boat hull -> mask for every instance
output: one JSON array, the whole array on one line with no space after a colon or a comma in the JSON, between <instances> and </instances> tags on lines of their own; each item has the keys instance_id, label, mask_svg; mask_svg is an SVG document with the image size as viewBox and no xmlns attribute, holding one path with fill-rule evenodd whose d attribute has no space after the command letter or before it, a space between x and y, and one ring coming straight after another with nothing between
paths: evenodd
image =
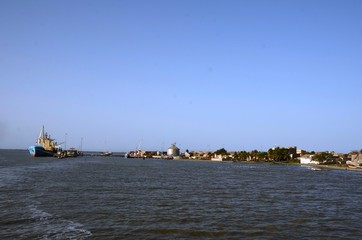
<instances>
[{"instance_id":1,"label":"boat hull","mask_svg":"<svg viewBox=\"0 0 362 240\"><path fill-rule=\"evenodd\" d=\"M29 152L32 157L49 157L54 156L54 153L46 151L43 147L39 146L30 146L28 149Z\"/></svg>"}]
</instances>

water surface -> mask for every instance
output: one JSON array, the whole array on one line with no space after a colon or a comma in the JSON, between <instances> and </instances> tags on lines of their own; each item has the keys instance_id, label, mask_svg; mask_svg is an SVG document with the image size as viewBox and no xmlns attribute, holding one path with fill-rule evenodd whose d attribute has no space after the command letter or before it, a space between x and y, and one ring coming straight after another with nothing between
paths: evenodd
<instances>
[{"instance_id":1,"label":"water surface","mask_svg":"<svg viewBox=\"0 0 362 240\"><path fill-rule=\"evenodd\" d=\"M360 239L362 235L360 222L362 218L361 191L362 173L337 170L313 171L306 167L297 166L203 161L178 161L145 159L126 159L119 157L83 157L68 159L42 158L32 158L26 151L12 150L0 150L0 239L7 239L249 239Z\"/></svg>"}]
</instances>

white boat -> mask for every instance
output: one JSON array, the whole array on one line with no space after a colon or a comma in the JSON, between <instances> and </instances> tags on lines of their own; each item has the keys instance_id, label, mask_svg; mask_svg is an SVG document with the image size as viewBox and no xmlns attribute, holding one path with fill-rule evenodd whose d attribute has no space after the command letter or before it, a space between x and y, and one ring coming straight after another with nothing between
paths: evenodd
<instances>
[{"instance_id":1,"label":"white boat","mask_svg":"<svg viewBox=\"0 0 362 240\"><path fill-rule=\"evenodd\" d=\"M108 151L107 152L103 152L99 155L104 156L110 156L114 153Z\"/></svg>"}]
</instances>

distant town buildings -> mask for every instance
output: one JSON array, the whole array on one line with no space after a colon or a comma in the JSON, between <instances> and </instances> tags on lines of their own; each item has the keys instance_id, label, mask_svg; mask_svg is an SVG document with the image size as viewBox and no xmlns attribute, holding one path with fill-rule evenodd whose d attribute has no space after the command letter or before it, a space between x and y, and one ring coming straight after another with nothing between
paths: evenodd
<instances>
[{"instance_id":1,"label":"distant town buildings","mask_svg":"<svg viewBox=\"0 0 362 240\"><path fill-rule=\"evenodd\" d=\"M357 168L362 168L362 151L354 151L349 154L345 154L326 151L324 152L308 152L293 146L284 148L276 147L270 148L267 152L255 150L251 151L227 151L223 148L214 152L210 151L192 151L186 150L185 152L181 152L174 142L165 152L159 151L145 151L139 150L128 152L125 157L134 158L145 158L174 159L187 159L200 160L223 161L246 161L259 162L257 161L266 162L290 162L304 164L343 164L350 167Z\"/></svg>"}]
</instances>

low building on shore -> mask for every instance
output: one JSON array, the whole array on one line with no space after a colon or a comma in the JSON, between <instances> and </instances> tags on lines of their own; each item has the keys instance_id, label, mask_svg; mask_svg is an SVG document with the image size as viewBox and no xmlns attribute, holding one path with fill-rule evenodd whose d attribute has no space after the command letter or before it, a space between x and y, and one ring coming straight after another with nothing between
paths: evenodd
<instances>
[{"instance_id":1,"label":"low building on shore","mask_svg":"<svg viewBox=\"0 0 362 240\"><path fill-rule=\"evenodd\" d=\"M214 154L212 158L211 157L211 161L223 161L223 155L219 154Z\"/></svg>"},{"instance_id":2,"label":"low building on shore","mask_svg":"<svg viewBox=\"0 0 362 240\"><path fill-rule=\"evenodd\" d=\"M303 154L300 158L300 164L319 164L319 162L317 161L315 161L312 159L314 155L308 154L304 155Z\"/></svg>"}]
</instances>

